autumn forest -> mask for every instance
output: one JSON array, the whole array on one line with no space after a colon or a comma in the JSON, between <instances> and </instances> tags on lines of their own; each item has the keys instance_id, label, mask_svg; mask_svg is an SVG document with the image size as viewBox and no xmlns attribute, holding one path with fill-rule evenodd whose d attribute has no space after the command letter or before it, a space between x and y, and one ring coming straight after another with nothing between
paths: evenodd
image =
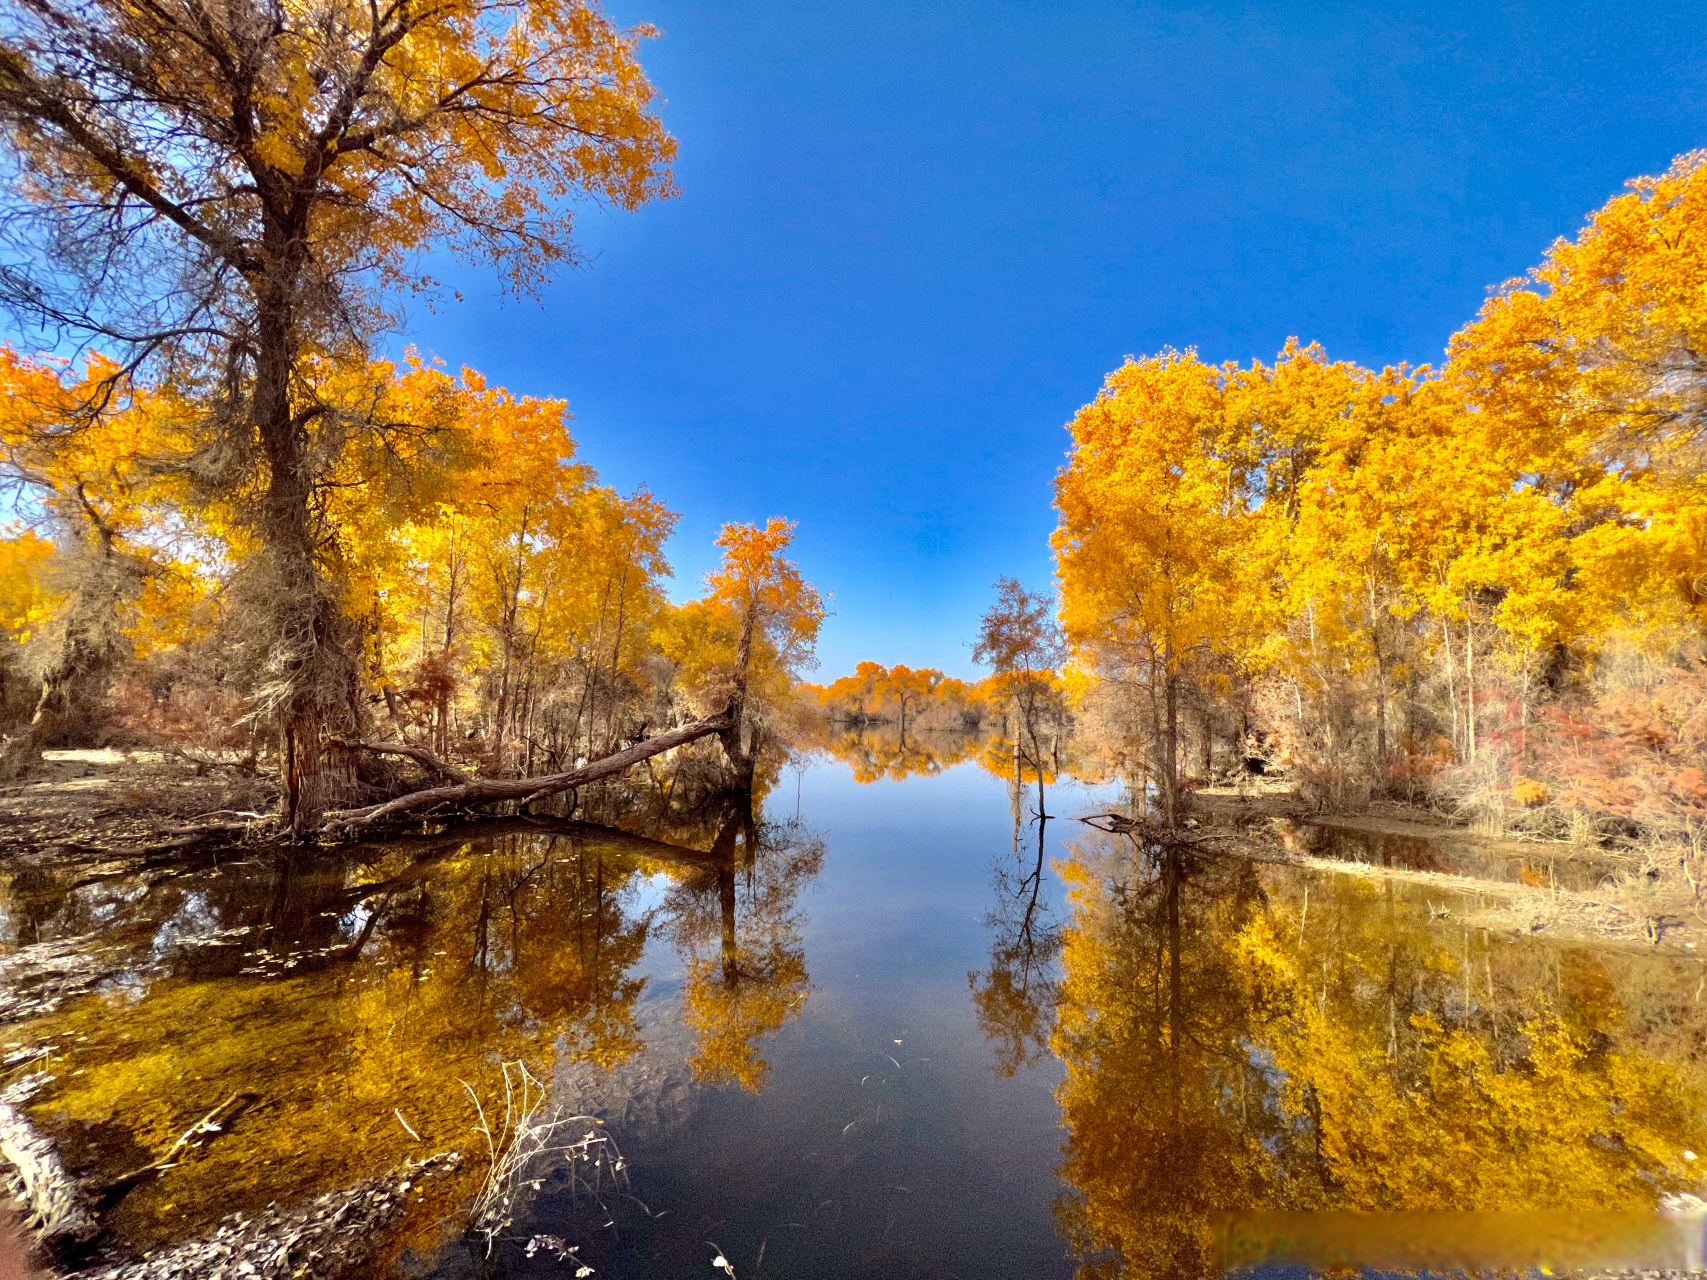
<instances>
[{"instance_id":1,"label":"autumn forest","mask_svg":"<svg viewBox=\"0 0 1707 1280\"><path fill-rule=\"evenodd\" d=\"M1707 919L1707 151L1630 182L1520 277L1493 286L1435 363L1363 368L1309 340L1217 364L1183 341L1112 369L1059 437L1048 582L1015 566L987 587L958 654L819 671L835 584L802 570L810 505L758 517L731 500L700 583L686 582L672 493L604 483L561 392L523 395L404 340L411 305L455 309L447 262L535 303L556 275L585 267L584 209L627 215L680 195L678 146L641 58L658 31L623 27L587 0L268 4L257 0L33 0L3 5L0 410L0 880L5 880L0 1147L37 1267L107 1276L296 1275L704 1274L981 1274L1012 1249L984 1211L988 1167L1028 1170L1036 1274L1197 1276L1237 1263L1240 1213L1698 1208L1707 1069L1696 946ZM984 898L974 943L906 914L964 863ZM1014 1148L998 1160L939 1116L1011 1107ZM917 1008L881 1005L927 973L932 941L952 957ZM977 1059L977 1070L924 1087L930 1063Z\"/></svg>"}]
</instances>

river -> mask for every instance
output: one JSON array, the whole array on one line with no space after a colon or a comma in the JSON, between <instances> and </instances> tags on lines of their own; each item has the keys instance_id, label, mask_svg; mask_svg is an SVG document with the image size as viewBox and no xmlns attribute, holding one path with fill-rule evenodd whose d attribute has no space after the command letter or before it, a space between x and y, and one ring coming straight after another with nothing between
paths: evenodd
<instances>
[{"instance_id":1,"label":"river","mask_svg":"<svg viewBox=\"0 0 1707 1280\"><path fill-rule=\"evenodd\" d=\"M1325 865L1344 843L1315 838L1310 866L1238 856L1198 836L1167 849L1070 821L1113 804L1113 790L1062 781L1046 793L1052 820L964 752L920 750L900 768L832 757L785 770L755 814L726 803L669 824L629 814L626 831L524 820L346 849L336 856L181 866L18 869L8 877L0 929L9 948L7 1079L34 1081L27 1113L87 1181L103 1185L158 1158L202 1116L230 1103L229 1118L115 1199L97 1252L109 1261L172 1248L226 1218L370 1185L440 1151L462 1151L459 1169L416 1177L366 1272L418 1276L778 1277L1188 1275L1246 1266L1699 1265L1700 1218L1689 1213L1707 1148L1706 968L1690 944L1636 945L1515 926L1489 906L1489 855L1389 840L1411 877L1354 848L1350 875ZM543 1153L493 1181L487 1171L524 1113ZM470 1197L492 1194L470 1234ZM1538 882L1522 858L1511 884Z\"/></svg>"}]
</instances>

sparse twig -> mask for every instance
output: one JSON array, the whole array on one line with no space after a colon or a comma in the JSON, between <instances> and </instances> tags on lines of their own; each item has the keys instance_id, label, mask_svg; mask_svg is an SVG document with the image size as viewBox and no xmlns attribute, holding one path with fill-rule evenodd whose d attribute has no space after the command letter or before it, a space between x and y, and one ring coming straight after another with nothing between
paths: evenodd
<instances>
[{"instance_id":1,"label":"sparse twig","mask_svg":"<svg viewBox=\"0 0 1707 1280\"><path fill-rule=\"evenodd\" d=\"M477 1116L476 1128L488 1145L489 1166L470 1209L469 1230L484 1239L486 1254L513 1223L526 1193L538 1191L545 1183L544 1164L560 1159L566 1168L566 1184L573 1198L586 1194L603 1207L602 1195L606 1189L626 1195L628 1184L625 1160L596 1117L556 1111L546 1114L547 1089L520 1061L502 1065L505 1094L504 1118L500 1129L495 1135L477 1092L465 1081L461 1082L474 1104ZM561 1259L577 1250L554 1237L534 1236L528 1243L529 1254L544 1246L558 1252ZM591 1269L582 1264L576 1276L591 1275ZM582 1130L580 1137L568 1138L566 1134Z\"/></svg>"}]
</instances>

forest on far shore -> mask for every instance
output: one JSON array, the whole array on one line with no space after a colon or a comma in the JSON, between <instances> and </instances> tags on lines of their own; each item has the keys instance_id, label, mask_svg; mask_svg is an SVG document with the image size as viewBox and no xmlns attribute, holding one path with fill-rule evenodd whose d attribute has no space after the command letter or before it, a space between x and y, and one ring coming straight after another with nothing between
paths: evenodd
<instances>
[{"instance_id":1,"label":"forest on far shore","mask_svg":"<svg viewBox=\"0 0 1707 1280\"><path fill-rule=\"evenodd\" d=\"M613 492L577 454L564 401L513 396L467 369L381 357L406 300L444 297L426 261L446 253L492 269L515 294L536 293L558 268L579 261L578 208L629 210L676 194L675 149L638 56L653 27L622 28L584 0L385 7L56 3L17 8L0 40L0 132L9 166L0 197L0 304L10 323L0 358L0 473L16 523L0 546L0 775L39 772L44 748L72 745L154 746L233 777L224 816L296 838L429 806L546 798L659 753L716 737L730 786L748 786L811 658L824 603L784 556L794 526L782 519L725 525L703 598L672 604L663 550L677 516L648 491Z\"/></svg>"},{"instance_id":2,"label":"forest on far shore","mask_svg":"<svg viewBox=\"0 0 1707 1280\"><path fill-rule=\"evenodd\" d=\"M1526 277L1503 284L1452 341L1443 367L1367 370L1292 342L1273 365L1211 365L1184 351L1127 361L1072 421L1073 450L1056 483L1059 616L1073 657L1066 679L1079 722L1151 782L1161 810L1171 816L1187 778L1206 776L1219 752L1246 753L1252 740L1323 806L1352 807L1378 796L1435 800L1489 830L1643 835L1664 845L1663 861L1699 883L1707 812L1707 685L1702 626L1707 619L1707 260L1707 153L1691 153L1659 177L1634 180Z\"/></svg>"},{"instance_id":3,"label":"forest on far shore","mask_svg":"<svg viewBox=\"0 0 1707 1280\"><path fill-rule=\"evenodd\" d=\"M1707 835L1707 307L1707 153L1691 153L1660 177L1636 179L1524 278L1505 282L1451 342L1443 366L1364 369L1292 340L1273 364L1211 364L1186 350L1127 360L1071 421L1072 449L1056 481L1055 596L1002 580L974 651L996 674L977 685L870 663L818 692L837 719L863 723L881 703L884 717L921 727L985 724L1016 743L1015 762L1051 772L1062 725L1070 726L1070 768L1088 777L1126 777L1137 803L1165 825L1182 820L1194 791L1256 768L1281 773L1310 808L1347 811L1387 799L1427 805L1483 832L1619 843L1702 904Z\"/></svg>"},{"instance_id":4,"label":"forest on far shore","mask_svg":"<svg viewBox=\"0 0 1707 1280\"><path fill-rule=\"evenodd\" d=\"M788 558L792 523L726 524L701 598L672 603L664 552L677 518L658 495L614 492L577 452L565 401L514 396L467 369L380 357L404 296L435 291L423 254L454 249L528 291L576 256L575 201L628 209L675 194L674 151L638 57L649 28L621 29L584 3L385 10L327 26L310 11L209 27L192 7L44 3L21 12L0 77L9 158L0 293L14 339L0 354L0 470L16 520L0 543L0 773L27 777L53 745L149 745L255 781L231 806L296 838L430 807L540 799L524 780L547 777L552 794L714 737L722 784L747 787L830 720L858 727L887 716L900 731L995 729L1016 767L1121 776L1164 826L1181 821L1193 790L1242 767L1278 768L1316 808L1354 808L1380 798L1428 802L1487 830L1635 841L1698 887L1707 825L1707 442L1707 247L1707 154L1689 154L1609 202L1530 273L1495 290L1437 367L1361 368L1294 339L1271 364L1211 364L1189 349L1127 360L1077 414L1057 484L1054 590L1001 580L973 649L986 680L872 663L821 687L805 685L827 605Z\"/></svg>"}]
</instances>

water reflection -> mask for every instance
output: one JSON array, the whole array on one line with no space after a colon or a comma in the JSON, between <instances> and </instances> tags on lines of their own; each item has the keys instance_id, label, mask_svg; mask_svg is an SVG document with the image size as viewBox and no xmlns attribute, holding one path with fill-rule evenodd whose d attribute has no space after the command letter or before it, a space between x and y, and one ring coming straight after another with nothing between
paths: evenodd
<instances>
[{"instance_id":1,"label":"water reflection","mask_svg":"<svg viewBox=\"0 0 1707 1280\"><path fill-rule=\"evenodd\" d=\"M770 822L746 800L671 781L621 812L635 834L564 822L516 821L263 866L20 869L0 894L2 993L9 1069L55 1077L30 1105L74 1165L100 1178L147 1164L223 1098L251 1091L259 1100L203 1151L121 1199L114 1238L132 1251L196 1233L226 1211L300 1202L446 1148L481 1151L463 1081L495 1103L502 1062L525 1059L565 1106L610 1115L644 1206L611 1203L612 1230L548 1181L514 1228L576 1240L599 1275L705 1275L714 1239L745 1280L774 1275L1197 1275L1267 1261L1408 1266L1375 1245L1425 1236L1407 1257L1456 1266L1430 1239L1523 1267L1594 1225L1559 1209L1648 1210L1667 1192L1703 1190L1691 1151L1707 1154L1703 963L1680 952L1484 932L1439 878L1333 873L1329 847L1305 866L1249 859L1270 828L1136 841L1045 818L1029 763L1014 786L1011 744L910 734L907 751L936 761L903 781L858 787L841 768L823 769L771 813L805 810L836 830L836 860L801 822ZM414 1275L566 1275L555 1256L457 1244L478 1157L455 1178L430 1180L389 1255ZM1045 770L1049 808L1063 815L1111 805ZM1341 855L1399 868L1438 851L1387 845ZM902 745L871 735L853 741L874 759ZM1500 1210L1501 1221L1438 1216Z\"/></svg>"},{"instance_id":2,"label":"water reflection","mask_svg":"<svg viewBox=\"0 0 1707 1280\"><path fill-rule=\"evenodd\" d=\"M822 841L796 824L768 828L768 838L761 839L749 800L732 804L711 849L712 866L675 882L666 901L671 935L685 961L685 1018L697 1037L691 1064L696 1079L713 1084L735 1083L756 1093L765 1081L768 1065L758 1052L760 1042L798 1012L808 997L809 981L796 901L801 888L821 872L824 853Z\"/></svg>"},{"instance_id":3,"label":"water reflection","mask_svg":"<svg viewBox=\"0 0 1707 1280\"><path fill-rule=\"evenodd\" d=\"M885 779L898 781L912 776L934 776L974 755L985 741L978 736L956 732L918 731L906 735L889 725L846 725L838 723L823 726L819 746L835 759L847 765L858 783L870 783Z\"/></svg>"},{"instance_id":4,"label":"water reflection","mask_svg":"<svg viewBox=\"0 0 1707 1280\"><path fill-rule=\"evenodd\" d=\"M823 845L804 831L755 821L750 799L741 796L701 819L711 841L679 845L573 823L517 821L358 849L341 858L290 856L271 862L90 877L70 871L13 876L4 924L14 947L100 931L99 947L67 950L66 970L12 975L24 1018L7 1029L9 1062L53 1077L30 1101L31 1117L56 1138L67 1163L99 1182L155 1159L196 1119L236 1092L260 1098L203 1152L127 1193L110 1214L112 1247L140 1251L198 1232L230 1211L301 1202L451 1148L471 1151L469 1086L502 1114L502 1063L525 1060L539 1077L572 1063L607 1070L638 1054L644 1043L635 1009L648 980L635 971L653 934L675 945L687 974L684 1001L696 1076L757 1089L765 1077L762 1041L802 1008L809 983L795 897L822 865ZM424 1183L418 1210L391 1250L435 1248L484 1164L470 1159L459 1177Z\"/></svg>"},{"instance_id":5,"label":"water reflection","mask_svg":"<svg viewBox=\"0 0 1707 1280\"><path fill-rule=\"evenodd\" d=\"M1039 816L1029 824L1021 819L1023 788L1013 788L1015 817L1012 853L997 858L993 871L994 905L984 918L992 933L989 968L967 976L980 1028L991 1043L998 1075L1010 1077L1047 1054L1057 993L1055 962L1061 946L1061 930L1043 893L1049 818Z\"/></svg>"},{"instance_id":6,"label":"water reflection","mask_svg":"<svg viewBox=\"0 0 1707 1280\"><path fill-rule=\"evenodd\" d=\"M1398 821L1339 821L1321 819L1305 822L1282 820L1278 833L1283 847L1293 853L1434 874L1475 878L1492 884L1513 883L1538 888L1590 891L1608 877L1629 869L1629 861L1585 847L1482 838Z\"/></svg>"},{"instance_id":7,"label":"water reflection","mask_svg":"<svg viewBox=\"0 0 1707 1280\"><path fill-rule=\"evenodd\" d=\"M1693 1154L1707 1143L1699 961L1495 936L1435 918L1428 901L1392 883L1259 864L1215 851L1214 840L1137 840L1087 837L1063 869L1072 887L1052 1045L1067 1072L1059 1092L1067 1134L1060 1215L1086 1275L1218 1275L1240 1216L1262 1211L1652 1210L1666 1192L1700 1189Z\"/></svg>"}]
</instances>

